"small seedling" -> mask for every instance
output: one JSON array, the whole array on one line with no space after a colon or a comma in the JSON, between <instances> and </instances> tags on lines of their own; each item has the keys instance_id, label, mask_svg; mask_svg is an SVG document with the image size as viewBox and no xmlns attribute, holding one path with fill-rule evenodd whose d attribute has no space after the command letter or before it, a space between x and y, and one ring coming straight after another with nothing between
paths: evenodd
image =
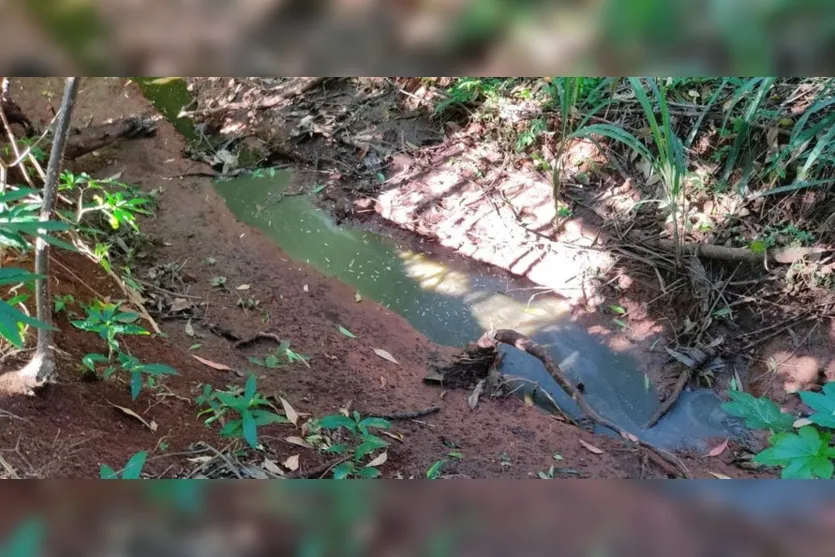
<instances>
[{"instance_id":1,"label":"small seedling","mask_svg":"<svg viewBox=\"0 0 835 557\"><path fill-rule=\"evenodd\" d=\"M434 480L440 477L441 471L443 467L447 461L442 459L433 463L427 471L426 476L427 479Z\"/></svg>"},{"instance_id":2,"label":"small seedling","mask_svg":"<svg viewBox=\"0 0 835 557\"><path fill-rule=\"evenodd\" d=\"M208 257L203 260L204 265L211 266L216 265L217 261L214 257Z\"/></svg>"},{"instance_id":3,"label":"small seedling","mask_svg":"<svg viewBox=\"0 0 835 557\"><path fill-rule=\"evenodd\" d=\"M54 308L54 312L57 314L66 311L68 306L75 303L75 300L73 296L69 294L61 296L55 296L53 300Z\"/></svg>"},{"instance_id":4,"label":"small seedling","mask_svg":"<svg viewBox=\"0 0 835 557\"><path fill-rule=\"evenodd\" d=\"M146 329L134 324L139 318L138 313L121 311L121 303L111 304L96 302L86 308L87 316L84 320L73 320L72 325L82 330L96 333L107 342L111 354L119 349L118 335L150 335Z\"/></svg>"},{"instance_id":5,"label":"small seedling","mask_svg":"<svg viewBox=\"0 0 835 557\"><path fill-rule=\"evenodd\" d=\"M335 432L343 429L347 430L354 442L350 444L346 443L332 444L324 450L328 452L349 456L349 459L334 468L333 475L334 479L344 479L350 477L369 479L378 478L380 474L376 467L378 461L381 465L385 460L379 456L369 462L363 463L374 452L387 447L390 444L372 433L372 429L389 430L390 422L380 418L372 417L362 418L358 412L354 411L350 417L342 414L337 414L326 416L315 421L315 427Z\"/></svg>"},{"instance_id":6,"label":"small seedling","mask_svg":"<svg viewBox=\"0 0 835 557\"><path fill-rule=\"evenodd\" d=\"M147 457L147 451L140 451L133 455L129 460L122 471L121 475L108 465L102 464L100 468L100 479L115 479L132 480L139 479Z\"/></svg>"},{"instance_id":7,"label":"small seedling","mask_svg":"<svg viewBox=\"0 0 835 557\"><path fill-rule=\"evenodd\" d=\"M211 279L211 285L216 288L226 288L227 281L226 277L220 276L216 276Z\"/></svg>"},{"instance_id":8,"label":"small seedling","mask_svg":"<svg viewBox=\"0 0 835 557\"><path fill-rule=\"evenodd\" d=\"M116 362L111 365L111 358L102 354L93 353L85 355L82 359L83 366L92 373L97 373L97 364L108 364L103 373L104 379L108 379L118 370L130 375L131 398L136 401L146 380L149 387L153 387L157 377L165 375L178 375L177 371L169 366L157 363L151 364L144 364L135 357L124 352L118 352Z\"/></svg>"},{"instance_id":9,"label":"small seedling","mask_svg":"<svg viewBox=\"0 0 835 557\"><path fill-rule=\"evenodd\" d=\"M265 409L273 406L263 396L256 391L256 379L254 375L250 375L242 392L238 389L226 391L214 391L207 384L203 388L203 393L197 400L198 404L209 406L197 415L212 414L205 422L208 425L232 413L239 416L226 422L220 432L221 436L243 438L253 449L258 447L258 438L257 431L259 427L271 424L285 424L290 423L286 417Z\"/></svg>"}]
</instances>

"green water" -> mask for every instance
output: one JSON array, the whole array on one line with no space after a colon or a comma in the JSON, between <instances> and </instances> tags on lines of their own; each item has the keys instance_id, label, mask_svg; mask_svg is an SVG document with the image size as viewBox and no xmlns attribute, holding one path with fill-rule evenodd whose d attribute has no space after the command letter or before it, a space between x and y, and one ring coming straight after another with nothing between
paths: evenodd
<instances>
[{"instance_id":1,"label":"green water","mask_svg":"<svg viewBox=\"0 0 835 557\"><path fill-rule=\"evenodd\" d=\"M596 410L629 431L657 445L672 448L683 446L705 447L703 439L732 435L735 431L719 407L719 401L711 391L685 392L676 407L651 431L642 427L659 405L656 391L645 384L644 377L629 354L617 353L571 320L568 308L555 298L542 295L531 299L529 287L519 281L464 264L442 263L429 255L415 251L391 239L362 229L336 225L327 213L315 207L311 195L282 196L291 178L285 173L272 178L243 178L215 183L215 187L239 220L268 234L294 260L306 262L326 274L354 287L363 298L381 303L407 319L418 330L437 343L456 347L474 340L493 327L517 329L548 349L570 379L584 384L587 399ZM504 348L503 372L539 384L570 416L581 417L581 411L532 356L511 348Z\"/></svg>"},{"instance_id":2,"label":"green water","mask_svg":"<svg viewBox=\"0 0 835 557\"><path fill-rule=\"evenodd\" d=\"M645 385L644 374L628 354L617 353L572 320L568 308L556 298L543 295L532 296L529 284L489 272L488 267L472 265L462 258L437 259L386 237L357 228L336 225L326 213L316 208L311 195L282 196L290 181L290 174L280 174L266 178L245 177L215 183L216 189L239 220L268 234L293 260L306 262L320 271L354 287L363 298L379 302L407 319L416 329L438 344L458 347L478 338L485 330L507 328L520 331L548 349L570 380L584 384L587 401L601 414L646 441L672 450L683 446L706 450L706 440L739 434L739 426L720 409L720 400L709 390L684 392L675 407L650 431L642 427L659 405L655 388ZM139 86L160 111L189 141L198 139L199 132L191 120L177 117L183 107L190 105L192 97L183 78L139 78ZM514 348L504 347L503 373L527 380L521 385L529 391L531 383L538 385L569 415L581 417L579 407L559 387L538 360ZM546 398L538 401L547 408Z\"/></svg>"}]
</instances>

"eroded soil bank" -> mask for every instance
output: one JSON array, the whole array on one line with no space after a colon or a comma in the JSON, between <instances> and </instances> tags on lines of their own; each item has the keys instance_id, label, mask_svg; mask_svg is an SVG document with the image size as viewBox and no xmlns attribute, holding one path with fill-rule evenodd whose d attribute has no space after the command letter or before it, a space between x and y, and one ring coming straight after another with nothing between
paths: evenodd
<instances>
[{"instance_id":1,"label":"eroded soil bank","mask_svg":"<svg viewBox=\"0 0 835 557\"><path fill-rule=\"evenodd\" d=\"M445 460L441 477L498 478L528 478L555 465L555 476L614 478L663 477L663 473L640 453L618 440L595 435L558 420L516 398L483 400L471 411L465 391L446 391L422 383L432 363L450 356L451 349L431 343L402 317L367 299L357 303L356 290L290 258L266 236L234 218L207 177L190 175L212 170L183 156L186 141L163 119L154 138L126 142L76 161L73 170L104 178L119 173L120 179L149 191L162 189L156 216L140 224L153 241L148 259L132 272L147 281L151 270L175 263L182 271L182 290L170 297L188 296L193 336L187 334L186 319L156 314L165 337L126 340L132 352L142 360L167 363L181 372L155 392L147 391L133 403L126 385L115 381L83 382L78 363L84 354L102 349L98 337L76 330L59 314L60 382L35 398L4 400L3 407L9 414L0 437L8 477L97 477L99 464L121 465L137 450L151 451L146 474L156 477L185 477L199 472L210 451L197 444L203 442L222 452L229 444L201 423L194 400L201 385L244 384L242 373L215 370L196 361L194 354L241 372L253 369L247 357L264 355L270 344L255 344L244 350L234 349L232 341L210 332L213 324L244 338L259 331L268 331L290 341L295 350L310 357L310 368L297 364L275 369L256 369L262 393L285 398L297 412L318 418L348 405L365 415L388 414L440 406L440 412L415 420L396 420L388 460L380 469L384 477L423 477L436 461ZM128 115L155 112L136 85L116 79L83 79L74 121L78 127ZM312 470L330 458L286 441L300 432L291 425L267 426L262 433L263 452L238 455L242 468L217 466L219 476L255 475L266 459L281 463L298 454L301 471ZM55 291L86 303L96 298L121 299L122 294L100 269L80 256L55 251ZM41 127L48 122L62 86L61 79L20 79L13 82L13 98ZM688 455L684 459L694 477L707 477L714 473L735 477L751 477L751 473L731 465L736 455L732 448L715 457ZM312 187L320 180L315 173L299 171L291 187ZM155 432L115 408L113 404L130 408L156 425ZM397 365L378 357L373 351L380 348L395 356ZM259 301L255 309L241 303L241 295ZM215 277L225 277L227 289L213 287ZM146 296L150 300L167 295L152 288ZM347 328L358 337L351 340L337 329ZM11 370L16 362L7 359L3 366Z\"/></svg>"}]
</instances>

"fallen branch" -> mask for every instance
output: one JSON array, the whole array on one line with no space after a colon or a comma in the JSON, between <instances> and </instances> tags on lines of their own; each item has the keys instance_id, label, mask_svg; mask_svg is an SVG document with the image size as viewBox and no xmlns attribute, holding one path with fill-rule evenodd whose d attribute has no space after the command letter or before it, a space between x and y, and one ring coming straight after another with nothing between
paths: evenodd
<instances>
[{"instance_id":1,"label":"fallen branch","mask_svg":"<svg viewBox=\"0 0 835 557\"><path fill-rule=\"evenodd\" d=\"M437 406L433 406L422 410L413 411L397 412L389 414L371 414L370 417L379 418L392 421L395 420L404 420L420 418L439 412L441 408Z\"/></svg>"},{"instance_id":2,"label":"fallen branch","mask_svg":"<svg viewBox=\"0 0 835 557\"><path fill-rule=\"evenodd\" d=\"M254 343L260 340L272 340L281 345L282 340L279 336L273 333L259 332L251 337L244 339L240 339L235 342L233 346L234 348L239 349Z\"/></svg>"},{"instance_id":3,"label":"fallen branch","mask_svg":"<svg viewBox=\"0 0 835 557\"><path fill-rule=\"evenodd\" d=\"M764 253L756 253L748 248L740 248L700 243L688 243L681 243L681 253L684 254L728 261L758 263L790 264L804 257L823 253L830 250L822 247L811 247L805 248L799 247L777 248L768 250ZM656 248L671 253L676 253L676 245L673 240L648 238L639 233L631 233L627 235L630 240L643 245Z\"/></svg>"},{"instance_id":4,"label":"fallen branch","mask_svg":"<svg viewBox=\"0 0 835 557\"><path fill-rule=\"evenodd\" d=\"M590 406L581 392L565 376L557 364L555 364L545 349L526 336L516 331L507 329L485 333L476 344L482 348L495 348L498 343L508 344L533 356L541 361L549 373L563 390L573 399L588 418L599 426L613 430L626 439L634 442L643 448L649 456L670 475L690 478L689 471L682 461L674 455L637 438L613 422L601 416Z\"/></svg>"},{"instance_id":5,"label":"fallen branch","mask_svg":"<svg viewBox=\"0 0 835 557\"><path fill-rule=\"evenodd\" d=\"M672 392L664 401L655 413L650 419L645 426L646 430L655 426L658 422L673 406L683 391L691 375L692 371L691 369L685 366L678 378Z\"/></svg>"},{"instance_id":6,"label":"fallen branch","mask_svg":"<svg viewBox=\"0 0 835 557\"><path fill-rule=\"evenodd\" d=\"M237 102L211 108L198 109L190 111L182 111L178 114L178 118L185 118L197 116L205 116L224 112L228 112L240 110L259 110L272 108L284 101L307 92L316 87L325 81L328 77L314 77L279 93L262 99L256 103L248 102Z\"/></svg>"}]
</instances>

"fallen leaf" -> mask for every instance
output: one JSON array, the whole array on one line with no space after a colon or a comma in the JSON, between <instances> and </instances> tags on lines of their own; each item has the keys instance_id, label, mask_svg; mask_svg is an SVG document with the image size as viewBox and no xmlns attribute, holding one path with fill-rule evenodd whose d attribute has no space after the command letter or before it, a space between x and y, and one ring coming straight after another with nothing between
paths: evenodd
<instances>
[{"instance_id":1,"label":"fallen leaf","mask_svg":"<svg viewBox=\"0 0 835 557\"><path fill-rule=\"evenodd\" d=\"M534 406L534 401L532 396L531 393L525 393L524 396L524 401L527 406Z\"/></svg>"},{"instance_id":2,"label":"fallen leaf","mask_svg":"<svg viewBox=\"0 0 835 557\"><path fill-rule=\"evenodd\" d=\"M722 480L728 480L732 479L728 476L710 471L707 472L716 478Z\"/></svg>"},{"instance_id":3,"label":"fallen leaf","mask_svg":"<svg viewBox=\"0 0 835 557\"><path fill-rule=\"evenodd\" d=\"M478 382L473 391L467 398L468 406L473 410L477 407L478 401L481 394L483 390L484 383L485 381L483 379Z\"/></svg>"},{"instance_id":4,"label":"fallen leaf","mask_svg":"<svg viewBox=\"0 0 835 557\"><path fill-rule=\"evenodd\" d=\"M187 460L188 462L195 463L205 463L210 461L215 457L208 455L202 455L204 456L200 456L189 458Z\"/></svg>"},{"instance_id":5,"label":"fallen leaf","mask_svg":"<svg viewBox=\"0 0 835 557\"><path fill-rule=\"evenodd\" d=\"M793 428L800 428L806 426L811 425L813 422L807 418L798 418L793 424Z\"/></svg>"},{"instance_id":6,"label":"fallen leaf","mask_svg":"<svg viewBox=\"0 0 835 557\"><path fill-rule=\"evenodd\" d=\"M298 414L290 404L290 403L283 398L279 397L281 403L285 414L288 420L295 426L296 426L299 418Z\"/></svg>"},{"instance_id":7,"label":"fallen leaf","mask_svg":"<svg viewBox=\"0 0 835 557\"><path fill-rule=\"evenodd\" d=\"M356 302L358 303L361 302L363 298L359 292L356 292L354 297Z\"/></svg>"},{"instance_id":8,"label":"fallen leaf","mask_svg":"<svg viewBox=\"0 0 835 557\"><path fill-rule=\"evenodd\" d=\"M195 331L193 327L191 319L189 319L186 324L185 327L185 332L188 336L193 337L196 335Z\"/></svg>"},{"instance_id":9,"label":"fallen leaf","mask_svg":"<svg viewBox=\"0 0 835 557\"><path fill-rule=\"evenodd\" d=\"M249 290L251 287L251 285L247 284L242 284L236 288L237 290L242 291Z\"/></svg>"},{"instance_id":10,"label":"fallen leaf","mask_svg":"<svg viewBox=\"0 0 835 557\"><path fill-rule=\"evenodd\" d=\"M402 443L404 441L404 437L402 433L397 433L384 430L380 430L376 432L385 435L398 441Z\"/></svg>"},{"instance_id":11,"label":"fallen leaf","mask_svg":"<svg viewBox=\"0 0 835 557\"><path fill-rule=\"evenodd\" d=\"M729 441L729 438L728 438L718 445L709 451L705 456L708 457L716 457L720 455L727 449Z\"/></svg>"},{"instance_id":12,"label":"fallen leaf","mask_svg":"<svg viewBox=\"0 0 835 557\"><path fill-rule=\"evenodd\" d=\"M200 357L196 355L192 355L193 358L207 366L220 371L231 371L232 368L224 364L217 363Z\"/></svg>"},{"instance_id":13,"label":"fallen leaf","mask_svg":"<svg viewBox=\"0 0 835 557\"><path fill-rule=\"evenodd\" d=\"M269 472L276 475L284 475L284 471L273 461L265 458L264 463L263 461L262 467Z\"/></svg>"},{"instance_id":14,"label":"fallen leaf","mask_svg":"<svg viewBox=\"0 0 835 557\"><path fill-rule=\"evenodd\" d=\"M170 309L171 312L180 312L189 309L193 307L192 303L186 299L182 298L175 298L171 304Z\"/></svg>"},{"instance_id":15,"label":"fallen leaf","mask_svg":"<svg viewBox=\"0 0 835 557\"><path fill-rule=\"evenodd\" d=\"M288 457L282 465L286 468L291 471L296 471L299 467L299 455L293 455Z\"/></svg>"},{"instance_id":16,"label":"fallen leaf","mask_svg":"<svg viewBox=\"0 0 835 557\"><path fill-rule=\"evenodd\" d=\"M156 431L157 429L156 424L153 422L150 423L143 418L138 414L131 409L114 404L110 403L113 407L119 410L125 414L134 418L141 422L145 426L152 431Z\"/></svg>"},{"instance_id":17,"label":"fallen leaf","mask_svg":"<svg viewBox=\"0 0 835 557\"><path fill-rule=\"evenodd\" d=\"M380 378L381 388L385 388L387 384L386 378L384 376L380 376Z\"/></svg>"},{"instance_id":18,"label":"fallen leaf","mask_svg":"<svg viewBox=\"0 0 835 557\"><path fill-rule=\"evenodd\" d=\"M189 350L196 350L202 347L202 344L198 343L196 344L194 344L189 347Z\"/></svg>"},{"instance_id":19,"label":"fallen leaf","mask_svg":"<svg viewBox=\"0 0 835 557\"><path fill-rule=\"evenodd\" d=\"M307 284L306 284L304 285L303 286L303 291L305 292L309 292L309 288Z\"/></svg>"},{"instance_id":20,"label":"fallen leaf","mask_svg":"<svg viewBox=\"0 0 835 557\"><path fill-rule=\"evenodd\" d=\"M639 441L638 437L631 433L625 431L620 435L626 439L630 441L635 443L639 443Z\"/></svg>"},{"instance_id":21,"label":"fallen leaf","mask_svg":"<svg viewBox=\"0 0 835 557\"><path fill-rule=\"evenodd\" d=\"M597 447L589 443L588 443L581 439L578 439L581 445L591 452L595 454L602 454L605 452L604 451Z\"/></svg>"},{"instance_id":22,"label":"fallen leaf","mask_svg":"<svg viewBox=\"0 0 835 557\"><path fill-rule=\"evenodd\" d=\"M395 364L399 365L399 362L388 352L384 350L375 348L374 351L376 355Z\"/></svg>"},{"instance_id":23,"label":"fallen leaf","mask_svg":"<svg viewBox=\"0 0 835 557\"><path fill-rule=\"evenodd\" d=\"M375 467L383 465L387 460L387 452L385 451L379 455L374 459L365 466L367 467Z\"/></svg>"},{"instance_id":24,"label":"fallen leaf","mask_svg":"<svg viewBox=\"0 0 835 557\"><path fill-rule=\"evenodd\" d=\"M350 338L357 338L356 335L347 329L341 326L338 326L338 328L339 332L346 336Z\"/></svg>"},{"instance_id":25,"label":"fallen leaf","mask_svg":"<svg viewBox=\"0 0 835 557\"><path fill-rule=\"evenodd\" d=\"M285 442L299 446L310 449L315 448L309 443L300 437L293 436L285 438Z\"/></svg>"}]
</instances>

